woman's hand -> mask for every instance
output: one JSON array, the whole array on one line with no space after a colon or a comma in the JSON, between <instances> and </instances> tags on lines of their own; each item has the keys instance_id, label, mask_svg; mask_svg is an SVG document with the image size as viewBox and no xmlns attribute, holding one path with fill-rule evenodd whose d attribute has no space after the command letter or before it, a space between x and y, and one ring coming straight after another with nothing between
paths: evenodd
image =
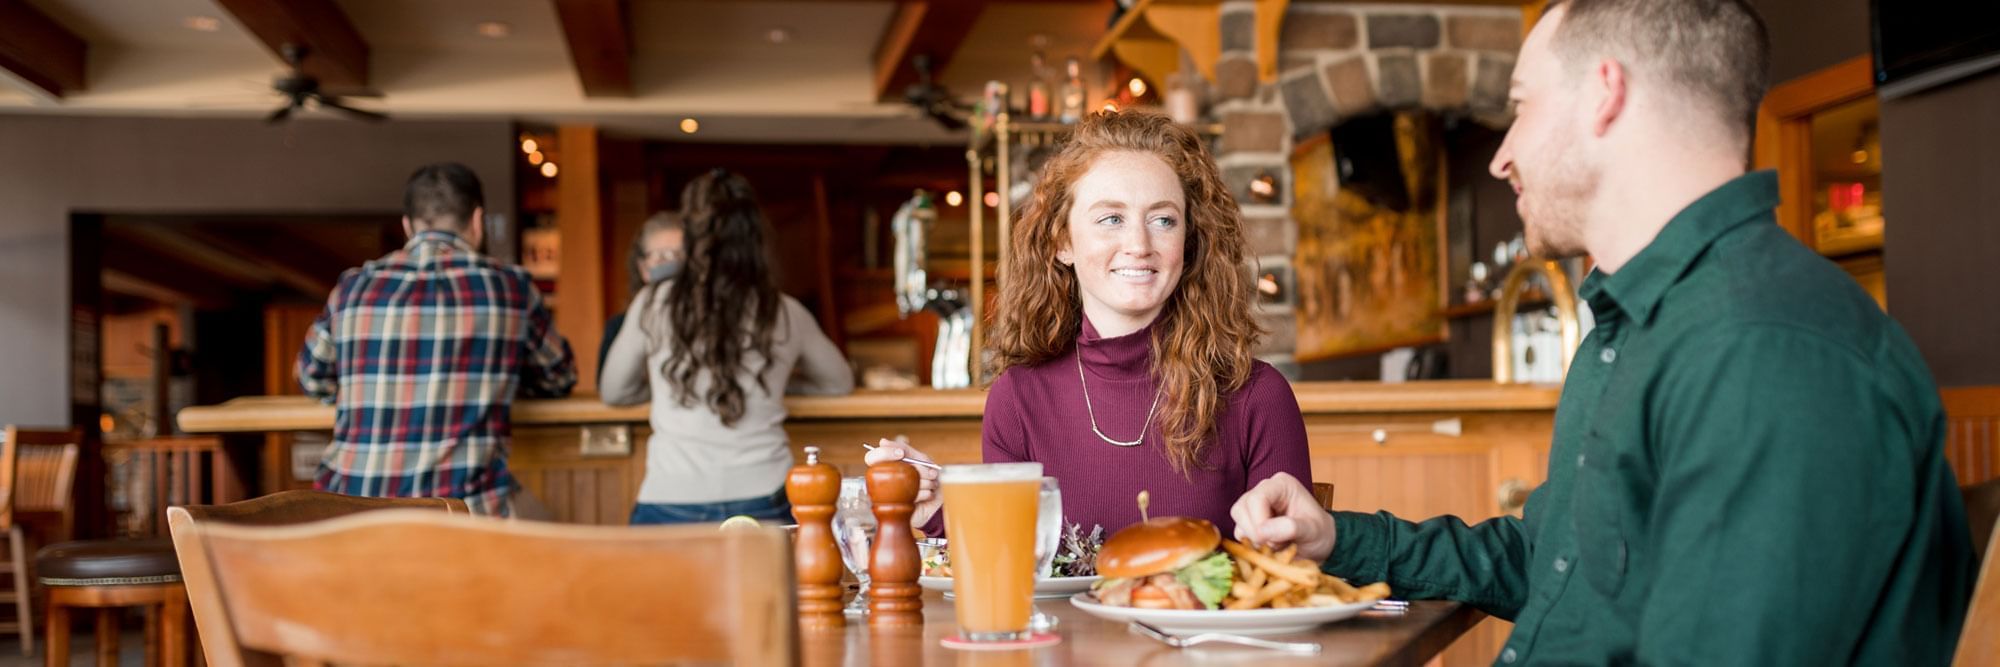
<instances>
[{"instance_id":1,"label":"woman's hand","mask_svg":"<svg viewBox=\"0 0 2000 667\"><path fill-rule=\"evenodd\" d=\"M938 470L927 466L912 466L918 473L920 480L919 490L915 500L915 510L912 516L912 524L921 528L941 508L942 500L939 493ZM894 439L881 439L876 449L869 451L863 461L869 465L885 462L903 460L934 462L931 457L911 446L904 435Z\"/></svg>"}]
</instances>

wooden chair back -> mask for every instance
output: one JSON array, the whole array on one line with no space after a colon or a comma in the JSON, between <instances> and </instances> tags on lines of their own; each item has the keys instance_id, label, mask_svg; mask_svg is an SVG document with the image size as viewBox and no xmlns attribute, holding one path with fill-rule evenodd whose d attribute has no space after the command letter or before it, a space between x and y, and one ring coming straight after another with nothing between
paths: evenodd
<instances>
[{"instance_id":1,"label":"wooden chair back","mask_svg":"<svg viewBox=\"0 0 2000 667\"><path fill-rule=\"evenodd\" d=\"M59 522L53 540L67 540L74 527L73 488L83 433L75 429L30 429L8 424L0 435L4 442L0 444L0 530L12 528L22 514L42 514L55 516Z\"/></svg>"},{"instance_id":2,"label":"wooden chair back","mask_svg":"<svg viewBox=\"0 0 2000 667\"><path fill-rule=\"evenodd\" d=\"M2000 667L2000 557L1996 557L1996 552L2000 552L2000 525L1993 525L1989 518L1989 530L1991 535L1985 543L1985 554L1953 662L1953 667Z\"/></svg>"},{"instance_id":3,"label":"wooden chair back","mask_svg":"<svg viewBox=\"0 0 2000 667\"><path fill-rule=\"evenodd\" d=\"M1316 500L1322 509L1330 511L1333 509L1335 486L1334 484L1325 482L1316 482L1312 484L1312 492Z\"/></svg>"},{"instance_id":4,"label":"wooden chair back","mask_svg":"<svg viewBox=\"0 0 2000 667\"><path fill-rule=\"evenodd\" d=\"M2000 386L1947 387L1940 392L1947 419L1945 453L1961 487L1969 487L2000 478Z\"/></svg>"},{"instance_id":5,"label":"wooden chair back","mask_svg":"<svg viewBox=\"0 0 2000 667\"><path fill-rule=\"evenodd\" d=\"M471 515L465 500L454 498L381 498L353 496L314 490L291 490L222 505L193 505L177 508L197 522L263 526L296 525L346 516L363 512L390 509L424 509L465 516Z\"/></svg>"},{"instance_id":6,"label":"wooden chair back","mask_svg":"<svg viewBox=\"0 0 2000 667\"><path fill-rule=\"evenodd\" d=\"M413 510L383 510L298 526L240 526L203 522L177 509L171 525L184 572L192 600L210 664L225 667L247 664L608 665L679 663L767 665L796 664L798 639L790 544L782 531L772 528L717 531L713 526L609 527L506 521Z\"/></svg>"},{"instance_id":7,"label":"wooden chair back","mask_svg":"<svg viewBox=\"0 0 2000 667\"><path fill-rule=\"evenodd\" d=\"M127 485L130 514L124 526L130 533L142 536L161 536L167 531L166 513L168 507L179 505L224 504L240 499L245 492L218 436L177 436L125 441L106 441L106 456L122 460L137 479Z\"/></svg>"}]
</instances>

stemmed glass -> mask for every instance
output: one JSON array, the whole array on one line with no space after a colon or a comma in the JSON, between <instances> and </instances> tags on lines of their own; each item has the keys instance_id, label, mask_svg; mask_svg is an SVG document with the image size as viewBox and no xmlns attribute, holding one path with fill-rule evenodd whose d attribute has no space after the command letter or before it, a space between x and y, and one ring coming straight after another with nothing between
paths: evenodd
<instances>
[{"instance_id":1,"label":"stemmed glass","mask_svg":"<svg viewBox=\"0 0 2000 667\"><path fill-rule=\"evenodd\" d=\"M845 615L862 616L868 613L870 575L868 571L872 541L877 525L863 477L842 478L841 490L836 502L836 511L833 518L834 535L846 567L856 578L859 585L857 594L844 609Z\"/></svg>"}]
</instances>

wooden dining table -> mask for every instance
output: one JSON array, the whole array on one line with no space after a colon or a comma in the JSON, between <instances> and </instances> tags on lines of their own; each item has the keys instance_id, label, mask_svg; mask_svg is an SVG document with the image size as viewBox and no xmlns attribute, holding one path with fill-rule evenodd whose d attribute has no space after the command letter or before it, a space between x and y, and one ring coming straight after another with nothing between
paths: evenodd
<instances>
[{"instance_id":1,"label":"wooden dining table","mask_svg":"<svg viewBox=\"0 0 2000 667\"><path fill-rule=\"evenodd\" d=\"M1362 667L1423 665L1484 618L1484 614L1460 603L1440 601L1413 601L1405 614L1390 616L1367 615L1321 626L1312 631L1264 637L1284 641L1319 643L1323 650L1318 656L1212 643L1178 650L1129 630L1126 624L1094 617L1064 600L1037 600L1038 609L1060 620L1054 632L1062 638L1057 645L1031 649L974 651L957 650L941 646L940 639L957 632L952 603L936 592L925 593L922 626L871 628L865 620L852 617L844 628L801 630L801 659L806 667L954 665L958 667L1057 667L1109 665L1159 667L1236 664L1266 666Z\"/></svg>"}]
</instances>

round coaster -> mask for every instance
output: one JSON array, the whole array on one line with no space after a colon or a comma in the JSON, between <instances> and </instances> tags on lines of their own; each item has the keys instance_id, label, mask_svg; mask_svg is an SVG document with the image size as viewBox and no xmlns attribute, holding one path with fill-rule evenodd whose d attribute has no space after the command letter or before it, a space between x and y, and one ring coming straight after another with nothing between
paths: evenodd
<instances>
[{"instance_id":1,"label":"round coaster","mask_svg":"<svg viewBox=\"0 0 2000 667\"><path fill-rule=\"evenodd\" d=\"M940 639L940 643L943 647L958 650L980 651L1017 650L1038 648L1057 645L1061 642L1061 637L1053 633L1032 633L1023 639L1007 641L974 642L963 639L955 634L946 636Z\"/></svg>"}]
</instances>

